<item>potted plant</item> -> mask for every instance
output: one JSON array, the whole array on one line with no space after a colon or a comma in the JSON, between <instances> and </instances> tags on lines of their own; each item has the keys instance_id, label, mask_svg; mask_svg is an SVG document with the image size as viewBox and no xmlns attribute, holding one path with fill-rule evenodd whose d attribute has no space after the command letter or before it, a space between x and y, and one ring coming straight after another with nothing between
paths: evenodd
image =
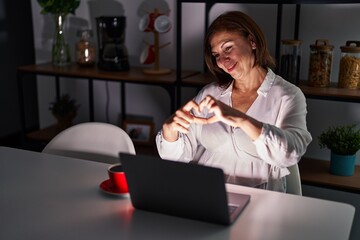
<instances>
[{"instance_id":1,"label":"potted plant","mask_svg":"<svg viewBox=\"0 0 360 240\"><path fill-rule=\"evenodd\" d=\"M41 14L46 14L51 13L54 20L55 26L55 31L54 40L52 48L52 61L54 65L60 66L69 64L71 60L70 53L70 49L68 44L66 41L64 25L65 19L68 14L75 14L75 10L80 6L80 0L37 0L38 4L42 7Z\"/></svg>"},{"instance_id":2,"label":"potted plant","mask_svg":"<svg viewBox=\"0 0 360 240\"><path fill-rule=\"evenodd\" d=\"M80 3L80 0L37 0L42 9L41 13L44 14L50 13L53 14L67 14L72 13L70 14L75 14L75 10L79 7Z\"/></svg>"},{"instance_id":3,"label":"potted plant","mask_svg":"<svg viewBox=\"0 0 360 240\"><path fill-rule=\"evenodd\" d=\"M349 176L353 175L354 170L355 166L356 153L360 148L360 129L358 129L356 124L347 125L334 127L329 127L326 131L322 132L318 139L320 148L327 148L331 151L330 164L330 171L332 174L344 176Z\"/></svg>"},{"instance_id":4,"label":"potted plant","mask_svg":"<svg viewBox=\"0 0 360 240\"><path fill-rule=\"evenodd\" d=\"M58 127L60 131L72 125L72 122L75 117L77 113L77 111L80 106L80 105L76 103L76 100L72 99L69 94L65 94L63 95L62 95L57 99L53 102L50 103L49 109L57 120L57 127Z\"/></svg>"}]
</instances>

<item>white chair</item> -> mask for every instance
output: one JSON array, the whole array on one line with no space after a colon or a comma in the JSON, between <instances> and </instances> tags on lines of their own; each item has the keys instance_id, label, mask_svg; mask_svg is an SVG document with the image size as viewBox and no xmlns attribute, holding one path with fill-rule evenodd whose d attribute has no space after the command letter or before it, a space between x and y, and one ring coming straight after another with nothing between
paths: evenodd
<instances>
[{"instance_id":1,"label":"white chair","mask_svg":"<svg viewBox=\"0 0 360 240\"><path fill-rule=\"evenodd\" d=\"M302 195L302 191L300 175L299 169L297 164L294 165L287 168L290 172L290 174L286 176L287 190L286 192L291 194L300 195L300 196Z\"/></svg>"},{"instance_id":2,"label":"white chair","mask_svg":"<svg viewBox=\"0 0 360 240\"><path fill-rule=\"evenodd\" d=\"M54 137L45 147L41 152L52 154L83 159L88 160L107 163L117 163L118 161L119 152L122 152L136 155L133 142L127 133L119 127L111 124L98 122L87 122L78 124L64 130Z\"/></svg>"}]
</instances>

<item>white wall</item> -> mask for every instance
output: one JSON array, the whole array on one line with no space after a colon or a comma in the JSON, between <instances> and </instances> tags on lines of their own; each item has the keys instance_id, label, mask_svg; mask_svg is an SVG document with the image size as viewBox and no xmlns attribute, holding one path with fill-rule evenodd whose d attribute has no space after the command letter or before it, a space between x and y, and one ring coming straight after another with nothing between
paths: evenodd
<instances>
[{"instance_id":1,"label":"white wall","mask_svg":"<svg viewBox=\"0 0 360 240\"><path fill-rule=\"evenodd\" d=\"M138 24L143 12L143 7L150 8L154 6L167 7L171 10L170 17L175 25L170 32L161 35L161 42L169 42L173 43L160 51L161 66L165 67L174 68L176 63L175 52L176 43L175 26L176 1L172 0L134 0L130 1L120 0L82 0L75 16L69 16L69 43L73 49L76 40L76 29L87 25L91 28L94 17L103 14L124 14L127 18L126 38L125 42L129 52L131 66L141 66L138 59L142 48L144 38L151 42L152 34L138 31ZM360 4L352 4L348 5L336 4L323 5L319 4L302 5L299 37L303 40L303 53L301 71L301 78L306 80L308 72L309 45L314 43L316 39L329 39L331 44L335 46L332 73L332 81L337 83L337 78L339 66L340 46L345 44L345 40L360 40L360 31L357 31L357 24L360 20ZM307 156L325 159L329 159L329 151L318 147L317 136L330 125L360 122L359 104L308 99L308 127L313 136L313 140L308 149ZM183 68L201 71L203 66L202 46L204 34L204 3L184 3L183 8L183 36L182 40ZM169 99L166 91L159 87L127 84L127 110L129 114L153 116L157 131L162 123L169 115ZM246 12L254 18L265 32L271 51L275 55L276 21L277 5L249 4L216 4L210 14L210 21L224 11L237 9ZM94 86L95 116L95 121L108 121L118 125L120 110L120 89L118 84L96 81ZM52 20L40 14L40 9L36 0L32 0L35 45L37 63L49 62L52 37ZM48 111L48 103L54 99L54 83L45 77L39 77L39 105L41 126L51 125L55 120ZM76 122L88 121L87 82L81 79L80 81L61 81L62 91L68 92L75 97L81 106ZM295 10L294 5L284 5L283 38L292 38ZM195 94L195 90L188 88L184 88L183 101L187 100ZM110 105L109 120L105 111L107 91L110 99ZM95 9L91 8L92 4L98 5ZM360 161L358 154L357 162L359 165Z\"/></svg>"}]
</instances>

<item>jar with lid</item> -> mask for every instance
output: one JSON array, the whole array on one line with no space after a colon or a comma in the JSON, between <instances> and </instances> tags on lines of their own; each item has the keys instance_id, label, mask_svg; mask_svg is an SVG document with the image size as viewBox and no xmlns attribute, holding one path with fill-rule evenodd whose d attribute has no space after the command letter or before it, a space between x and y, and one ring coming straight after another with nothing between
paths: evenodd
<instances>
[{"instance_id":1,"label":"jar with lid","mask_svg":"<svg viewBox=\"0 0 360 240\"><path fill-rule=\"evenodd\" d=\"M340 46L341 52L340 65L339 76L338 87L344 88L355 89L360 89L360 41L347 41L345 46Z\"/></svg>"},{"instance_id":2,"label":"jar with lid","mask_svg":"<svg viewBox=\"0 0 360 240\"><path fill-rule=\"evenodd\" d=\"M92 40L92 30L86 29L84 30L79 30L77 33L78 37L80 37L79 41L76 45L76 63L81 66L92 66L95 64L96 56L96 49L94 44Z\"/></svg>"},{"instance_id":3,"label":"jar with lid","mask_svg":"<svg viewBox=\"0 0 360 240\"><path fill-rule=\"evenodd\" d=\"M315 44L310 45L309 73L308 74L308 85L314 87L326 87L330 86L330 78L333 59L333 50L334 46L329 44L329 41L325 39L319 39L315 41Z\"/></svg>"},{"instance_id":4,"label":"jar with lid","mask_svg":"<svg viewBox=\"0 0 360 240\"><path fill-rule=\"evenodd\" d=\"M286 80L297 85L298 83L299 85L299 77L301 58L301 51L302 41L300 40L282 40L281 52L280 67L280 76L281 76Z\"/></svg>"}]
</instances>

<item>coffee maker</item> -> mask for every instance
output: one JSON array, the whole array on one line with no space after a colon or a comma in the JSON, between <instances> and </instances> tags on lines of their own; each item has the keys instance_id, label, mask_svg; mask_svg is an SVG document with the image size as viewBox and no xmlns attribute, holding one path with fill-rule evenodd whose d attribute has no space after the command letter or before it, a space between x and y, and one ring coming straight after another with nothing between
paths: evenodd
<instances>
[{"instance_id":1,"label":"coffee maker","mask_svg":"<svg viewBox=\"0 0 360 240\"><path fill-rule=\"evenodd\" d=\"M96 18L97 25L98 47L99 52L98 67L101 69L111 71L125 71L129 70L129 66L127 49L125 45L125 36L126 18L123 16L102 16Z\"/></svg>"}]
</instances>

